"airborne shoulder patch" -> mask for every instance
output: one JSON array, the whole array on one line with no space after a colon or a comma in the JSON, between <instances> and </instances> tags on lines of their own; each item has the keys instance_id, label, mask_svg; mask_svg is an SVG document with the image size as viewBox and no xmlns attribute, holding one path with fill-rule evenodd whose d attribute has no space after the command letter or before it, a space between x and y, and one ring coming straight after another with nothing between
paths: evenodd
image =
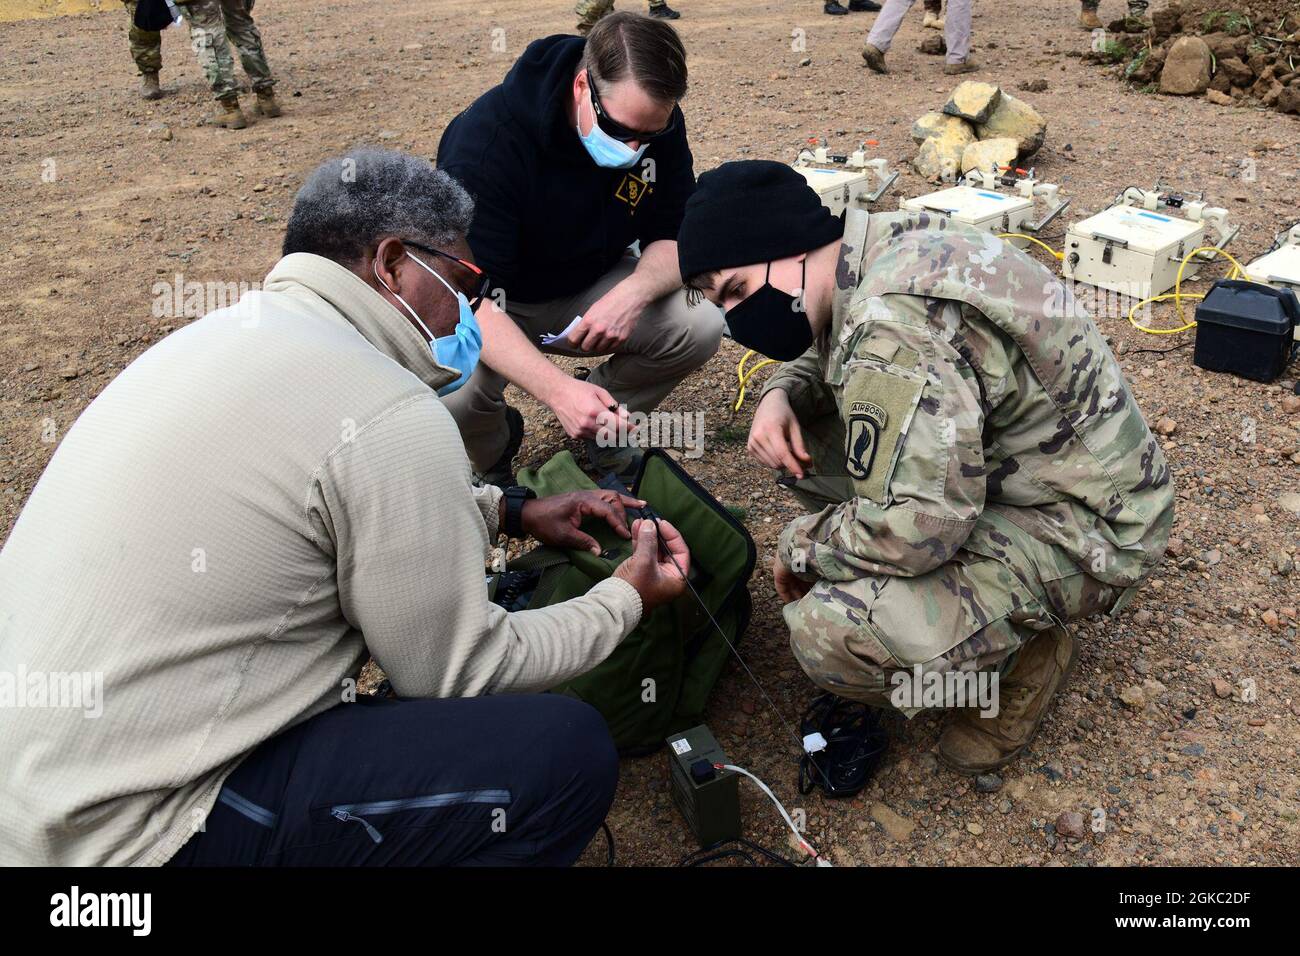
<instances>
[{"instance_id":1,"label":"airborne shoulder patch","mask_svg":"<svg viewBox=\"0 0 1300 956\"><path fill-rule=\"evenodd\" d=\"M846 423L847 437L846 470L854 480L866 480L871 474L879 444L879 439L889 420L888 412L876 404L866 401L853 401L850 406L848 419Z\"/></svg>"},{"instance_id":2,"label":"airborne shoulder patch","mask_svg":"<svg viewBox=\"0 0 1300 956\"><path fill-rule=\"evenodd\" d=\"M901 444L917 408L925 383L922 375L894 366L883 369L871 364L853 364L848 367L841 405L846 434L845 469L853 481L856 494L883 506L890 500L889 487Z\"/></svg>"}]
</instances>

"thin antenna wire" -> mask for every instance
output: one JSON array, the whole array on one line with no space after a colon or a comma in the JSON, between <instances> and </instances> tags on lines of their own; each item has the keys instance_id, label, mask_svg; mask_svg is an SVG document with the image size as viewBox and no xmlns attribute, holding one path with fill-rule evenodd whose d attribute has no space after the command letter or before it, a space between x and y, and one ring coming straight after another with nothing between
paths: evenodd
<instances>
[{"instance_id":1,"label":"thin antenna wire","mask_svg":"<svg viewBox=\"0 0 1300 956\"><path fill-rule=\"evenodd\" d=\"M805 752L802 738L786 719L732 642L718 623L701 597L695 589L668 546L660 529L658 517L652 514L649 518L654 524L657 536L665 552L699 605L751 680L761 693L768 705L788 731L799 743L801 753ZM822 778L830 790L835 789L811 757L807 762Z\"/></svg>"}]
</instances>

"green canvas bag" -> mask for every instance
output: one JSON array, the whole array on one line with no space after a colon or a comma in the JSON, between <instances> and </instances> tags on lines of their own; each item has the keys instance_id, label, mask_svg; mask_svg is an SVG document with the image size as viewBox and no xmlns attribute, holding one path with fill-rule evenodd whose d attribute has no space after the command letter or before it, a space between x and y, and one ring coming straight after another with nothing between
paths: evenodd
<instances>
[{"instance_id":1,"label":"green canvas bag","mask_svg":"<svg viewBox=\"0 0 1300 956\"><path fill-rule=\"evenodd\" d=\"M603 663L553 691L587 701L602 713L621 753L646 753L658 748L668 735L701 722L707 699L730 654L727 642L738 643L749 621L752 607L746 584L756 564L756 546L744 526L660 449L649 449L645 456L631 491L681 532L691 552L690 582L727 637L723 640L689 589L673 603L651 611ZM617 536L603 521L588 520L582 529L597 539L603 550L599 556L586 551L539 547L507 564L506 573L491 578L488 591L495 601L511 610L549 606L581 595L609 575L632 551L632 543ZM539 468L520 470L517 481L542 496L573 491L599 489L565 450Z\"/></svg>"}]
</instances>

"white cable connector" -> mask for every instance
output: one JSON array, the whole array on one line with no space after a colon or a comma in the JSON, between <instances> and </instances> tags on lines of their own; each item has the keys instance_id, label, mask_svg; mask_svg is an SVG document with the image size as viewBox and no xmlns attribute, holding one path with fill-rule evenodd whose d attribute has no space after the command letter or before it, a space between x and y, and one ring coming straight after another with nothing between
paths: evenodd
<instances>
[{"instance_id":1,"label":"white cable connector","mask_svg":"<svg viewBox=\"0 0 1300 956\"><path fill-rule=\"evenodd\" d=\"M803 737L803 748L805 752L810 755L825 750L828 744L823 734L819 732L814 732Z\"/></svg>"}]
</instances>

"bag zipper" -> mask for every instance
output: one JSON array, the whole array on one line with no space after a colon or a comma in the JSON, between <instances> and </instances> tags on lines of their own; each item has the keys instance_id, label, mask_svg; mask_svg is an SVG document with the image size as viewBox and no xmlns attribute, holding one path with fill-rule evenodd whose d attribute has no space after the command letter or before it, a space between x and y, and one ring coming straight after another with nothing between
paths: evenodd
<instances>
[{"instance_id":1,"label":"bag zipper","mask_svg":"<svg viewBox=\"0 0 1300 956\"><path fill-rule=\"evenodd\" d=\"M375 844L383 843L383 835L377 828L360 814L379 815L413 809L425 809L468 804L507 804L511 802L511 791L504 789L483 789L479 790L460 791L417 797L334 806L330 808L330 815L341 822L355 822L361 824Z\"/></svg>"}]
</instances>

